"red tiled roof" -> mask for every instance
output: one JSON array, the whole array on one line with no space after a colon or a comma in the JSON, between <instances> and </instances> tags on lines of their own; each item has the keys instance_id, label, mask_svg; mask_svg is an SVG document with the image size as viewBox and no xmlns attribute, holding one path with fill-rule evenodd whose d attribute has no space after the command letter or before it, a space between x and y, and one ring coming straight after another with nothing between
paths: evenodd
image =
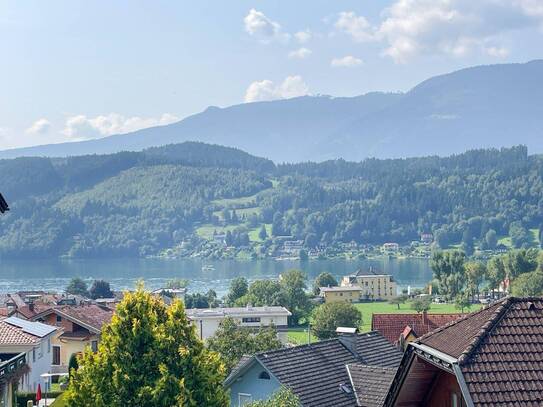
<instances>
[{"instance_id":1,"label":"red tiled roof","mask_svg":"<svg viewBox=\"0 0 543 407\"><path fill-rule=\"evenodd\" d=\"M4 321L0 321L0 345L33 345L39 343L40 339L38 337L25 332L20 328L16 326L10 324Z\"/></svg>"},{"instance_id":2,"label":"red tiled roof","mask_svg":"<svg viewBox=\"0 0 543 407\"><path fill-rule=\"evenodd\" d=\"M485 407L496 406L543 406L543 298L518 298L510 297L496 303L489 307L469 315L420 338L417 342L431 347L458 359L464 378L475 406Z\"/></svg>"},{"instance_id":3,"label":"red tiled roof","mask_svg":"<svg viewBox=\"0 0 543 407\"><path fill-rule=\"evenodd\" d=\"M90 328L92 331L99 332L101 331L103 325L109 323L113 315L113 311L111 309L93 304L89 305L71 306L68 305L56 307L46 311L44 313L34 316L34 319L43 317L46 314L53 312L58 314L77 324L81 325L86 328Z\"/></svg>"},{"instance_id":4,"label":"red tiled roof","mask_svg":"<svg viewBox=\"0 0 543 407\"><path fill-rule=\"evenodd\" d=\"M17 308L17 313L18 313L24 317L24 318L29 319L33 318L34 316L38 314L46 311L54 307L51 306L51 305L39 303L34 303L33 306L33 310L29 305L25 305Z\"/></svg>"},{"instance_id":5,"label":"red tiled roof","mask_svg":"<svg viewBox=\"0 0 543 407\"><path fill-rule=\"evenodd\" d=\"M415 335L419 337L424 335L463 316L464 314L378 314L373 314L372 319L372 329L381 333L390 343L395 344L397 343L402 333L407 327L411 328Z\"/></svg>"}]
</instances>

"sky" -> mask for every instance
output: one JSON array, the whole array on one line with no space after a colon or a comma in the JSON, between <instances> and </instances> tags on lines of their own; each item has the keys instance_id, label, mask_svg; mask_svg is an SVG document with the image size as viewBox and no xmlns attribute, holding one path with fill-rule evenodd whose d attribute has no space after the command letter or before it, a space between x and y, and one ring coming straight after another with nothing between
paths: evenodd
<instances>
[{"instance_id":1,"label":"sky","mask_svg":"<svg viewBox=\"0 0 543 407\"><path fill-rule=\"evenodd\" d=\"M354 96L372 91L406 91L429 77L474 65L528 61L543 58L543 0L364 0L352 1L304 0L290 1L172 1L1 0L0 5L0 149L96 138L174 122L212 105L224 107L235 104L310 95Z\"/></svg>"}]
</instances>

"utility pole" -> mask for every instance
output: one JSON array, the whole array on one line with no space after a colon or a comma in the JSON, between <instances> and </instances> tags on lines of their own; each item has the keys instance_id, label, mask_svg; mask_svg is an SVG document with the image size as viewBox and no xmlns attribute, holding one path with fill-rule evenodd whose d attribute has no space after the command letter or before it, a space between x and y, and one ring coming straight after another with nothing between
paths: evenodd
<instances>
[{"instance_id":1,"label":"utility pole","mask_svg":"<svg viewBox=\"0 0 543 407\"><path fill-rule=\"evenodd\" d=\"M311 325L308 321L308 326L307 330L308 336L308 344L311 344Z\"/></svg>"}]
</instances>

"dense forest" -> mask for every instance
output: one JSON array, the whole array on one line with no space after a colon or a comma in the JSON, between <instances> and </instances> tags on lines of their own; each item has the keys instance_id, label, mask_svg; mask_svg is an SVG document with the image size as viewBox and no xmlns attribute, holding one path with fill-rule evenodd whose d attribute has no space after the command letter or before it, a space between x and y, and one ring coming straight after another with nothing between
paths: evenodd
<instances>
[{"instance_id":1,"label":"dense forest","mask_svg":"<svg viewBox=\"0 0 543 407\"><path fill-rule=\"evenodd\" d=\"M543 158L529 154L524 146L505 149L476 150L444 158L436 157L384 160L370 159L357 163L338 160L323 162L278 165L236 149L191 142L134 152L61 158L22 158L0 161L2 180L0 187L12 210L0 218L1 234L0 257L109 257L154 255L198 236L197 231L204 227L228 230L236 237L230 244L248 244L246 232L268 226L270 233L261 235L262 240L288 235L304 241L307 247L351 241L366 244L378 244L388 241L403 243L419 239L420 233L433 233L439 247L462 242L467 252L474 244L495 246L499 236L509 236L516 247L530 245L531 229L539 229L543 219Z\"/></svg>"}]
</instances>

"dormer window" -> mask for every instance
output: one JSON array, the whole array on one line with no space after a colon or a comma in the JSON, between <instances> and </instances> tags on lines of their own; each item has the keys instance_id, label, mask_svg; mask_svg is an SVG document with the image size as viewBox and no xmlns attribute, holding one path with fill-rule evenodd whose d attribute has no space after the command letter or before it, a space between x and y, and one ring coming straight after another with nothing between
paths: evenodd
<instances>
[{"instance_id":1,"label":"dormer window","mask_svg":"<svg viewBox=\"0 0 543 407\"><path fill-rule=\"evenodd\" d=\"M259 374L258 378L264 380L270 380L271 378L268 372L264 371L263 371Z\"/></svg>"}]
</instances>

